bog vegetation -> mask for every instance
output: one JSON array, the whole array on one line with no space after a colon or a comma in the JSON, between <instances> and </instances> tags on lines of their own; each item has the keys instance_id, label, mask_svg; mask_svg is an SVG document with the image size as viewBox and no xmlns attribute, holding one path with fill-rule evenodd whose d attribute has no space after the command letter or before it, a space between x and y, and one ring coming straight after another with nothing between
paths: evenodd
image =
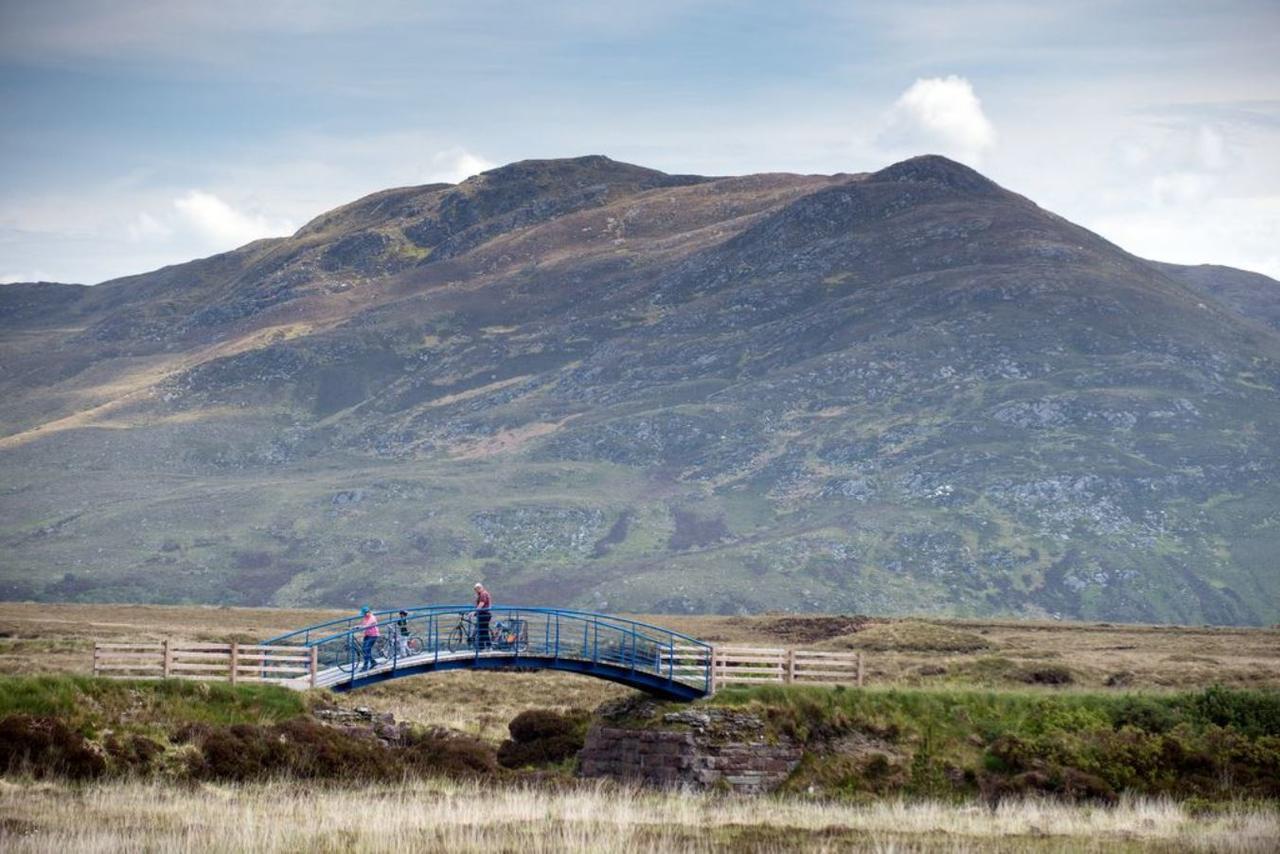
<instances>
[{"instance_id":1,"label":"bog vegetation","mask_svg":"<svg viewBox=\"0 0 1280 854\"><path fill-rule=\"evenodd\" d=\"M1076 852L1081 850L1247 852L1271 852L1280 829L1280 815L1263 805L1238 803L1211 810L1162 801L1127 799L1108 809L1082 807L1051 800L1010 800L992 809L929 801L880 800L866 803L802 800L794 797L738 798L592 784L566 789L535 785L494 786L436 778L419 782L336 787L286 781L240 785L212 784L176 788L147 782L31 787L6 790L0 797L0 848L13 852L205 849L231 852L368 851L635 851L919 851Z\"/></svg>"},{"instance_id":2,"label":"bog vegetation","mask_svg":"<svg viewBox=\"0 0 1280 854\"><path fill-rule=\"evenodd\" d=\"M377 849L398 833L408 848L513 849L605 848L706 850L730 846L769 850L807 848L1005 845L1010 850L1071 850L1102 841L1172 849L1263 850L1280 829L1280 694L1275 677L1274 633L1180 629L782 617L692 618L686 630L735 642L846 646L867 650L874 684L865 690L775 686L726 689L703 703L763 720L765 738L800 744L804 756L778 793L752 799L642 791L577 778L576 755L606 701L633 727L663 726L668 704L636 702L619 686L562 673L453 673L391 682L349 697L296 693L271 686L97 680L83 676L88 638L161 635L248 639L306 618L285 612L196 609L51 609L9 605L0 607L0 710L0 849L35 850L121 847L131 828L155 848L173 847L188 814L201 825L201 847L297 850L340 838L345 850ZM272 799L272 815L295 815L293 826L266 820L259 798ZM1212 685L1213 670L1231 684Z\"/></svg>"}]
</instances>

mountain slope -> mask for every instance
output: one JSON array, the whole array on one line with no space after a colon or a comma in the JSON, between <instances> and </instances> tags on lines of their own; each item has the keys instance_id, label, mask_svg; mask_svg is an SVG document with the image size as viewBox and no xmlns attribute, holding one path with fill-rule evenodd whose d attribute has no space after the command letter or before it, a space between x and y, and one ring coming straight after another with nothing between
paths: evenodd
<instances>
[{"instance_id":1,"label":"mountain slope","mask_svg":"<svg viewBox=\"0 0 1280 854\"><path fill-rule=\"evenodd\" d=\"M1168 277L1180 282L1228 307L1243 317L1253 319L1280 331L1280 284L1264 275L1217 265L1206 265L1189 266L1150 262Z\"/></svg>"},{"instance_id":2,"label":"mountain slope","mask_svg":"<svg viewBox=\"0 0 1280 854\"><path fill-rule=\"evenodd\" d=\"M1280 574L1276 573L1280 333L1251 317L1236 291L1137 258L945 158L921 157L863 175L670 176L598 157L512 164L461 183L384 191L317 218L292 237L80 291L57 291L0 321L4 398L0 508L8 544L0 592L12 597L307 603L456 600L481 576L505 599L633 610L836 610L1063 615L1115 619L1258 623L1280 618ZM1 290L0 307L35 299Z\"/></svg>"}]
</instances>

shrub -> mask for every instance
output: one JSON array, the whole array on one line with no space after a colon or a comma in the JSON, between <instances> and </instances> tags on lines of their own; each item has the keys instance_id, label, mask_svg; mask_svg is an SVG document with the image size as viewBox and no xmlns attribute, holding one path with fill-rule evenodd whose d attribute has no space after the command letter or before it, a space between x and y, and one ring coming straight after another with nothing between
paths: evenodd
<instances>
[{"instance_id":1,"label":"shrub","mask_svg":"<svg viewBox=\"0 0 1280 854\"><path fill-rule=\"evenodd\" d=\"M521 743L531 743L539 740L570 735L580 728L581 717L562 714L549 710L536 709L522 712L509 722L508 727L512 740Z\"/></svg>"},{"instance_id":2,"label":"shrub","mask_svg":"<svg viewBox=\"0 0 1280 854\"><path fill-rule=\"evenodd\" d=\"M15 714L0 720L0 768L6 773L29 773L38 778L61 776L77 779L89 779L101 776L107 769L106 761L83 736L72 730L56 718L23 714Z\"/></svg>"},{"instance_id":3,"label":"shrub","mask_svg":"<svg viewBox=\"0 0 1280 854\"><path fill-rule=\"evenodd\" d=\"M1179 710L1168 701L1148 696L1132 695L1123 698L1119 704L1110 708L1110 715L1114 728L1133 727L1146 732L1155 733L1166 733L1173 729L1181 720Z\"/></svg>"},{"instance_id":4,"label":"shrub","mask_svg":"<svg viewBox=\"0 0 1280 854\"><path fill-rule=\"evenodd\" d=\"M425 731L409 734L407 745L401 749L402 760L407 768L423 775L441 774L450 777L465 779L498 775L500 771L493 749L486 743L477 738L441 729L430 729Z\"/></svg>"},{"instance_id":5,"label":"shrub","mask_svg":"<svg viewBox=\"0 0 1280 854\"><path fill-rule=\"evenodd\" d=\"M562 714L547 710L529 710L519 714L507 725L512 737L500 746L497 753L497 761L504 767L517 768L562 762L575 756L583 748L588 717L582 713Z\"/></svg>"},{"instance_id":6,"label":"shrub","mask_svg":"<svg viewBox=\"0 0 1280 854\"><path fill-rule=\"evenodd\" d=\"M279 774L283 763L283 745L277 740L271 738L265 728L257 725L241 724L228 727L212 728L198 740L199 751L190 756L189 771L194 778L207 780L248 781Z\"/></svg>"},{"instance_id":7,"label":"shrub","mask_svg":"<svg viewBox=\"0 0 1280 854\"><path fill-rule=\"evenodd\" d=\"M384 780L395 778L401 770L393 754L375 739L353 735L308 719L298 719L271 726L244 724L210 728L192 733L200 749L189 758L188 771L197 779L241 782L279 777L313 779Z\"/></svg>"},{"instance_id":8,"label":"shrub","mask_svg":"<svg viewBox=\"0 0 1280 854\"><path fill-rule=\"evenodd\" d=\"M348 733L308 718L299 718L271 727L272 733L284 744L286 751L287 770L290 776L311 779L337 779L382 780L392 779L399 775L400 769L395 756L376 739Z\"/></svg>"},{"instance_id":9,"label":"shrub","mask_svg":"<svg viewBox=\"0 0 1280 854\"><path fill-rule=\"evenodd\" d=\"M1223 727L1232 727L1247 735L1254 736L1280 736L1280 692L1273 691L1239 690L1228 689L1220 686L1212 686L1194 696L1192 705L1195 715L1203 722Z\"/></svg>"},{"instance_id":10,"label":"shrub","mask_svg":"<svg viewBox=\"0 0 1280 854\"><path fill-rule=\"evenodd\" d=\"M1037 700L1032 707L1032 713L1025 726L1027 732L1034 735L1057 732L1077 733L1104 729L1110 727L1110 721L1101 709L1081 704L1070 704L1056 701L1048 697Z\"/></svg>"},{"instance_id":11,"label":"shrub","mask_svg":"<svg viewBox=\"0 0 1280 854\"><path fill-rule=\"evenodd\" d=\"M1067 667L1060 665L1042 665L1023 668L1013 674L1015 678L1028 684L1057 685L1071 684L1074 680L1072 673Z\"/></svg>"},{"instance_id":12,"label":"shrub","mask_svg":"<svg viewBox=\"0 0 1280 854\"><path fill-rule=\"evenodd\" d=\"M104 747L119 772L125 773L146 774L152 771L155 759L164 753L164 747L151 739L137 734L127 734L118 736L113 734L105 740Z\"/></svg>"}]
</instances>

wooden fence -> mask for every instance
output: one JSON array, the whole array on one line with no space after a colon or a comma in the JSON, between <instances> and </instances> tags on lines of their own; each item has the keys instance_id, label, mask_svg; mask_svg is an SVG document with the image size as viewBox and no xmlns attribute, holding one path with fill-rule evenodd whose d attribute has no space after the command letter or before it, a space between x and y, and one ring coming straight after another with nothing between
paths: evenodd
<instances>
[{"instance_id":1,"label":"wooden fence","mask_svg":"<svg viewBox=\"0 0 1280 854\"><path fill-rule=\"evenodd\" d=\"M725 685L774 683L793 684L844 684L862 686L864 677L861 652L820 651L800 649L732 646L714 648L712 674L713 686L717 688Z\"/></svg>"},{"instance_id":2,"label":"wooden fence","mask_svg":"<svg viewBox=\"0 0 1280 854\"><path fill-rule=\"evenodd\" d=\"M313 686L318 669L317 649L240 644L178 642L166 641L145 643L94 643L93 671L95 676L123 679L156 678L179 678L237 683L278 682L306 677Z\"/></svg>"},{"instance_id":3,"label":"wooden fence","mask_svg":"<svg viewBox=\"0 0 1280 854\"><path fill-rule=\"evenodd\" d=\"M118 679L175 678L241 683L260 682L290 683L293 687L315 686L318 669L318 648L206 643L164 641L145 643L94 643L93 674ZM718 646L711 648L710 692L727 685L764 684L864 685L862 653L764 647ZM665 657L655 664L664 669L667 664L675 675L699 678L707 672L707 649L691 647L676 647L668 663Z\"/></svg>"},{"instance_id":4,"label":"wooden fence","mask_svg":"<svg viewBox=\"0 0 1280 854\"><path fill-rule=\"evenodd\" d=\"M729 646L713 646L711 653L711 693L721 687L737 684L838 684L862 686L864 681L862 653L765 647ZM678 675L697 676L705 672L707 664L706 650L693 647L677 647L672 660L673 669Z\"/></svg>"}]
</instances>

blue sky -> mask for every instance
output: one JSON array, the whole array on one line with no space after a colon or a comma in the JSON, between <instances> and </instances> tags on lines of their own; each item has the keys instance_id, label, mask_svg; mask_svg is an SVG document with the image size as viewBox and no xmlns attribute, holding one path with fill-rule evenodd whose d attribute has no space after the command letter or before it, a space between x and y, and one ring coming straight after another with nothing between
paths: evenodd
<instances>
[{"instance_id":1,"label":"blue sky","mask_svg":"<svg viewBox=\"0 0 1280 854\"><path fill-rule=\"evenodd\" d=\"M1079 1L1068 4L925 2L496 2L184 2L0 1L0 281L47 279L91 283L225 250L257 237L288 233L323 211L380 188L453 179L511 160L599 153L672 172L864 172L926 150L949 155L1141 255L1186 263L1223 263L1280 275L1280 2Z\"/></svg>"}]
</instances>

